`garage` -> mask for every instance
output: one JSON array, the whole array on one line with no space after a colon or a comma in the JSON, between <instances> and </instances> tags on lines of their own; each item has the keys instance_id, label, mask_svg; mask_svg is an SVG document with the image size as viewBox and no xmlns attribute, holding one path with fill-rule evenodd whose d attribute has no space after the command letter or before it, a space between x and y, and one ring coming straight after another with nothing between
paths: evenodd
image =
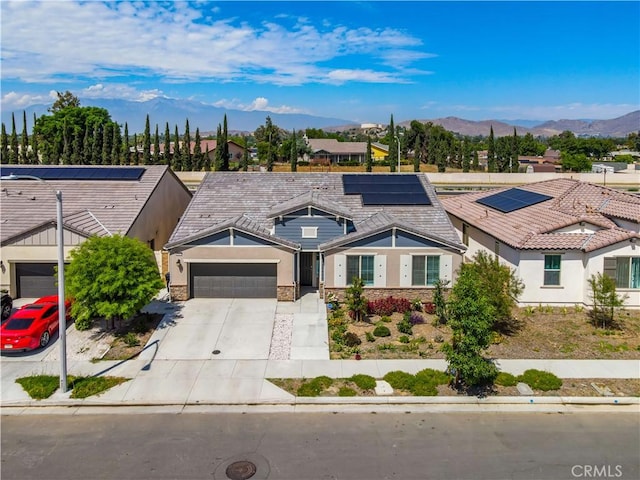
<instances>
[{"instance_id":1,"label":"garage","mask_svg":"<svg viewBox=\"0 0 640 480\"><path fill-rule=\"evenodd\" d=\"M190 269L191 298L277 298L277 264L273 263L255 264L234 264L226 263L222 264L192 263Z\"/></svg>"},{"instance_id":2,"label":"garage","mask_svg":"<svg viewBox=\"0 0 640 480\"><path fill-rule=\"evenodd\" d=\"M55 269L56 263L16 263L15 265L17 292L17 296L23 298L37 298L49 295L53 295L57 294L56 276Z\"/></svg>"}]
</instances>

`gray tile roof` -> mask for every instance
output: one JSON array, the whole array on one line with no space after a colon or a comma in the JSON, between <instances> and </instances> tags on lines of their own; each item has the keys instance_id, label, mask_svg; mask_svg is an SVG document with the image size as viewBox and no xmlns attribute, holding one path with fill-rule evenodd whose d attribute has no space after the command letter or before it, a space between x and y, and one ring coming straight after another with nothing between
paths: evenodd
<instances>
[{"instance_id":1,"label":"gray tile roof","mask_svg":"<svg viewBox=\"0 0 640 480\"><path fill-rule=\"evenodd\" d=\"M341 173L215 172L206 175L170 239L168 245L178 245L196 234L237 216L244 215L261 225L265 230L271 230L273 223L273 212L288 204L298 204L301 196L314 192L326 202L330 202L341 206L341 210L349 212L358 231L376 213L384 212L400 223L409 226L421 234L440 239L460 248L464 248L447 215L436 196L435 190L424 174L417 174L433 205L410 206L363 206L360 195L344 195Z\"/></svg>"},{"instance_id":2,"label":"gray tile roof","mask_svg":"<svg viewBox=\"0 0 640 480\"><path fill-rule=\"evenodd\" d=\"M352 215L350 211L345 208L341 205L326 198L319 192L315 190L310 191L274 206L270 214L270 219L293 212L307 206L311 206L323 211L343 217L343 218L352 219Z\"/></svg>"},{"instance_id":3,"label":"gray tile roof","mask_svg":"<svg viewBox=\"0 0 640 480\"><path fill-rule=\"evenodd\" d=\"M62 196L64 223L79 232L101 234L105 229L112 234L127 234L162 177L168 170L168 166L146 166L143 176L138 181L96 180L48 180L44 183L36 180L3 180L1 184L0 199L0 238L3 245L12 239L27 233L37 227L56 220L56 209L55 190L61 190ZM47 168L70 168L65 166L52 166ZM39 164L37 168L46 168ZM8 168L3 165L3 170Z\"/></svg>"}]
</instances>

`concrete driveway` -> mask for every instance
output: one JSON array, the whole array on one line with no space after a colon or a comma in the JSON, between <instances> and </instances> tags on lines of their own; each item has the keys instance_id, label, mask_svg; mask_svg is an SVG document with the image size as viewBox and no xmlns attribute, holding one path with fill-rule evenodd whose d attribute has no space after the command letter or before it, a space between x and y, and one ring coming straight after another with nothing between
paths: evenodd
<instances>
[{"instance_id":1,"label":"concrete driveway","mask_svg":"<svg viewBox=\"0 0 640 480\"><path fill-rule=\"evenodd\" d=\"M192 299L183 303L171 313L167 315L148 343L158 340L158 348L154 359L165 360L248 359L268 359L277 303L276 299Z\"/></svg>"}]
</instances>

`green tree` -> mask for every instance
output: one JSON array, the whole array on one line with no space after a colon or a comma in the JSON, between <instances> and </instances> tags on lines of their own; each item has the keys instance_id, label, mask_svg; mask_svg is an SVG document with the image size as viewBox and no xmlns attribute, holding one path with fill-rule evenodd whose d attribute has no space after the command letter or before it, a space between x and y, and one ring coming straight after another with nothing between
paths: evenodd
<instances>
[{"instance_id":1,"label":"green tree","mask_svg":"<svg viewBox=\"0 0 640 480\"><path fill-rule=\"evenodd\" d=\"M561 153L561 163L563 171L586 172L591 171L592 167L592 161L588 159L586 155L581 153L579 154Z\"/></svg>"},{"instance_id":2,"label":"green tree","mask_svg":"<svg viewBox=\"0 0 640 480\"><path fill-rule=\"evenodd\" d=\"M599 273L591 276L588 281L591 289L591 295L593 306L589 314L594 325L597 327L608 328L614 321L614 317L616 310L623 306L627 297L618 295L616 288L616 282L612 277Z\"/></svg>"},{"instance_id":3,"label":"green tree","mask_svg":"<svg viewBox=\"0 0 640 480\"><path fill-rule=\"evenodd\" d=\"M159 134L159 128L157 123L155 126L153 153L152 160L153 164L157 165L161 163L160 139Z\"/></svg>"},{"instance_id":4,"label":"green tree","mask_svg":"<svg viewBox=\"0 0 640 480\"><path fill-rule=\"evenodd\" d=\"M416 135L415 141L414 148L413 171L416 173L420 172L420 168L422 153L421 137Z\"/></svg>"},{"instance_id":5,"label":"green tree","mask_svg":"<svg viewBox=\"0 0 640 480\"><path fill-rule=\"evenodd\" d=\"M489 347L492 336L492 323L495 311L486 295L485 287L474 271L463 264L459 272L458 278L452 289L447 307L448 317L448 324L452 331L452 341L443 346L445 357L449 365L449 370L454 376L454 383L456 387L473 387L491 384L497 375L497 367L483 356L483 352Z\"/></svg>"},{"instance_id":6,"label":"green tree","mask_svg":"<svg viewBox=\"0 0 640 480\"><path fill-rule=\"evenodd\" d=\"M295 128L292 133L292 137L290 153L290 163L292 173L297 171L297 160L298 156L297 147L296 133Z\"/></svg>"},{"instance_id":7,"label":"green tree","mask_svg":"<svg viewBox=\"0 0 640 480\"><path fill-rule=\"evenodd\" d=\"M95 125L93 132L92 150L91 165L100 165L102 162L102 155L103 133L102 129L99 125Z\"/></svg>"},{"instance_id":8,"label":"green tree","mask_svg":"<svg viewBox=\"0 0 640 480\"><path fill-rule=\"evenodd\" d=\"M138 138L136 133L134 133L133 138L132 160L134 165L139 165L140 158L139 155L139 145Z\"/></svg>"},{"instance_id":9,"label":"green tree","mask_svg":"<svg viewBox=\"0 0 640 480\"><path fill-rule=\"evenodd\" d=\"M390 172L396 172L396 164L398 157L398 147L396 138L396 134L393 116L393 114L391 114L387 137L388 141L388 157Z\"/></svg>"},{"instance_id":10,"label":"green tree","mask_svg":"<svg viewBox=\"0 0 640 480\"><path fill-rule=\"evenodd\" d=\"M174 171L183 171L182 164L182 159L180 149L180 141L178 128L176 124L174 134L174 148L172 160L173 166Z\"/></svg>"},{"instance_id":11,"label":"green tree","mask_svg":"<svg viewBox=\"0 0 640 480\"><path fill-rule=\"evenodd\" d=\"M520 141L518 147L518 151L520 155L529 156L540 156L544 154L546 147L543 143L536 141L532 134L528 131Z\"/></svg>"},{"instance_id":12,"label":"green tree","mask_svg":"<svg viewBox=\"0 0 640 480\"><path fill-rule=\"evenodd\" d=\"M112 149L111 158L111 165L117 165L121 164L122 139L120 127L116 122L113 127Z\"/></svg>"},{"instance_id":13,"label":"green tree","mask_svg":"<svg viewBox=\"0 0 640 480\"><path fill-rule=\"evenodd\" d=\"M470 144L466 136L463 140L462 148L463 152L462 165L462 172L469 172L471 168L472 162L472 154Z\"/></svg>"},{"instance_id":14,"label":"green tree","mask_svg":"<svg viewBox=\"0 0 640 480\"><path fill-rule=\"evenodd\" d=\"M229 171L229 158L230 154L229 153L228 136L227 117L225 113L223 121L222 134L222 143L218 144L222 151L222 171Z\"/></svg>"},{"instance_id":15,"label":"green tree","mask_svg":"<svg viewBox=\"0 0 640 480\"><path fill-rule=\"evenodd\" d=\"M125 121L124 130L124 139L122 157L122 161L124 165L130 165L131 161L130 160L131 156L130 149L130 143L128 127L128 123Z\"/></svg>"},{"instance_id":16,"label":"green tree","mask_svg":"<svg viewBox=\"0 0 640 480\"><path fill-rule=\"evenodd\" d=\"M148 113L146 116L144 132L143 134L142 163L144 165L149 165L151 162L151 144L150 121Z\"/></svg>"},{"instance_id":17,"label":"green tree","mask_svg":"<svg viewBox=\"0 0 640 480\"><path fill-rule=\"evenodd\" d=\"M245 136L243 138L243 142L244 146L242 159L241 166L241 170L246 172L247 170L248 172L249 158L249 149L248 138L249 137Z\"/></svg>"},{"instance_id":18,"label":"green tree","mask_svg":"<svg viewBox=\"0 0 640 480\"><path fill-rule=\"evenodd\" d=\"M219 123L217 127L216 138L216 148L214 156L214 167L215 171L221 171L224 167L224 158L223 160L224 151L222 147L223 138L222 133L222 127Z\"/></svg>"},{"instance_id":19,"label":"green tree","mask_svg":"<svg viewBox=\"0 0 640 480\"><path fill-rule=\"evenodd\" d=\"M19 163L28 164L29 162L29 139L27 131L26 111L23 110L23 128L21 137L20 158Z\"/></svg>"},{"instance_id":20,"label":"green tree","mask_svg":"<svg viewBox=\"0 0 640 480\"><path fill-rule=\"evenodd\" d=\"M204 164L204 158L201 147L201 136L198 127L196 131L194 139L193 167L191 168L195 171L202 171Z\"/></svg>"},{"instance_id":21,"label":"green tree","mask_svg":"<svg viewBox=\"0 0 640 480\"><path fill-rule=\"evenodd\" d=\"M519 138L517 134L516 128L514 127L512 140L510 160L509 167L509 173L513 173L514 169L517 173L519 164L519 154L518 156L519 148Z\"/></svg>"},{"instance_id":22,"label":"green tree","mask_svg":"<svg viewBox=\"0 0 640 480\"><path fill-rule=\"evenodd\" d=\"M70 264L65 268L66 282L66 294L74 300L70 311L79 330L89 329L94 318L103 318L114 327L116 321L129 318L150 302L164 285L159 273L153 252L147 245L138 240L119 235L102 237L91 237L70 252Z\"/></svg>"},{"instance_id":23,"label":"green tree","mask_svg":"<svg viewBox=\"0 0 640 480\"><path fill-rule=\"evenodd\" d=\"M269 115L267 116L264 125L262 125L254 132L254 136L257 142L259 160L266 162L266 167L267 171L272 171L274 163L277 159L277 147L282 139L282 133L278 127L274 125Z\"/></svg>"},{"instance_id":24,"label":"green tree","mask_svg":"<svg viewBox=\"0 0 640 480\"><path fill-rule=\"evenodd\" d=\"M73 140L71 150L71 156L70 163L73 165L80 165L84 164L84 141L83 143L84 136L84 132L77 130L73 136Z\"/></svg>"},{"instance_id":25,"label":"green tree","mask_svg":"<svg viewBox=\"0 0 640 480\"><path fill-rule=\"evenodd\" d=\"M93 133L91 127L87 125L84 132L83 139L83 144L82 151L83 153L82 164L89 164L92 157L92 149Z\"/></svg>"},{"instance_id":26,"label":"green tree","mask_svg":"<svg viewBox=\"0 0 640 480\"><path fill-rule=\"evenodd\" d=\"M373 161L372 148L371 137L367 135L367 145L365 162L365 166L366 172L372 172Z\"/></svg>"},{"instance_id":27,"label":"green tree","mask_svg":"<svg viewBox=\"0 0 640 480\"><path fill-rule=\"evenodd\" d=\"M490 134L488 139L487 158L487 170L492 173L497 171L497 167L495 155L495 143L493 127L491 125L490 130Z\"/></svg>"},{"instance_id":28,"label":"green tree","mask_svg":"<svg viewBox=\"0 0 640 480\"><path fill-rule=\"evenodd\" d=\"M0 145L0 161L3 163L8 162L9 156L9 142L5 124L3 123L1 124Z\"/></svg>"},{"instance_id":29,"label":"green tree","mask_svg":"<svg viewBox=\"0 0 640 480\"><path fill-rule=\"evenodd\" d=\"M443 324L447 324L447 307L445 295L445 289L449 283L449 280L438 279L434 286L433 302L434 304L436 317L439 323Z\"/></svg>"},{"instance_id":30,"label":"green tree","mask_svg":"<svg viewBox=\"0 0 640 480\"><path fill-rule=\"evenodd\" d=\"M8 164L17 164L19 160L19 150L14 113L12 113L12 128L10 137L9 142L9 158Z\"/></svg>"},{"instance_id":31,"label":"green tree","mask_svg":"<svg viewBox=\"0 0 640 480\"><path fill-rule=\"evenodd\" d=\"M63 146L62 159L61 163L64 165L68 165L71 164L71 156L72 140L71 138L72 134L65 121L63 125L63 131L62 129L63 139Z\"/></svg>"},{"instance_id":32,"label":"green tree","mask_svg":"<svg viewBox=\"0 0 640 480\"><path fill-rule=\"evenodd\" d=\"M35 112L34 111L33 121L32 136L31 163L36 164L40 163L39 155L39 151L38 136L35 132L36 118Z\"/></svg>"},{"instance_id":33,"label":"green tree","mask_svg":"<svg viewBox=\"0 0 640 480\"><path fill-rule=\"evenodd\" d=\"M183 138L182 161L182 171L192 171L192 161L191 144L191 140L189 128L189 121L187 118L185 126L185 132Z\"/></svg>"},{"instance_id":34,"label":"green tree","mask_svg":"<svg viewBox=\"0 0 640 480\"><path fill-rule=\"evenodd\" d=\"M358 277L354 278L352 284L345 290L345 304L352 319L356 322L362 321L366 317L367 311L367 300L364 294L364 283L362 279Z\"/></svg>"},{"instance_id":35,"label":"green tree","mask_svg":"<svg viewBox=\"0 0 640 480\"><path fill-rule=\"evenodd\" d=\"M48 110L54 114L59 112L69 107L74 108L80 107L80 102L78 98L69 91L68 90L63 93L56 91L57 98L53 105Z\"/></svg>"},{"instance_id":36,"label":"green tree","mask_svg":"<svg viewBox=\"0 0 640 480\"><path fill-rule=\"evenodd\" d=\"M171 165L171 140L170 135L169 124L170 123L166 122L165 127L164 137L163 142L164 140L163 157L163 163L166 165Z\"/></svg>"},{"instance_id":37,"label":"green tree","mask_svg":"<svg viewBox=\"0 0 640 480\"><path fill-rule=\"evenodd\" d=\"M101 163L104 165L109 165L112 163L111 156L112 150L113 132L113 128L114 124L117 128L117 124L111 123L104 125L103 130L102 146L101 159L102 159Z\"/></svg>"}]
</instances>

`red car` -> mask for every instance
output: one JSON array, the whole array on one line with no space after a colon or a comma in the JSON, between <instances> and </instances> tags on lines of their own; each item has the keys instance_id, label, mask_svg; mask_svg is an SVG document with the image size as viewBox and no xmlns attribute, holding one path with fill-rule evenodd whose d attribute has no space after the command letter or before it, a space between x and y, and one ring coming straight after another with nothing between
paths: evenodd
<instances>
[{"instance_id":1,"label":"red car","mask_svg":"<svg viewBox=\"0 0 640 480\"><path fill-rule=\"evenodd\" d=\"M41 347L45 347L49 342L51 337L59 327L58 311L58 296L42 297L35 302L24 306L15 312L2 326L0 330L0 350L5 351L31 350ZM66 318L69 319L70 300L65 300L65 307Z\"/></svg>"}]
</instances>

